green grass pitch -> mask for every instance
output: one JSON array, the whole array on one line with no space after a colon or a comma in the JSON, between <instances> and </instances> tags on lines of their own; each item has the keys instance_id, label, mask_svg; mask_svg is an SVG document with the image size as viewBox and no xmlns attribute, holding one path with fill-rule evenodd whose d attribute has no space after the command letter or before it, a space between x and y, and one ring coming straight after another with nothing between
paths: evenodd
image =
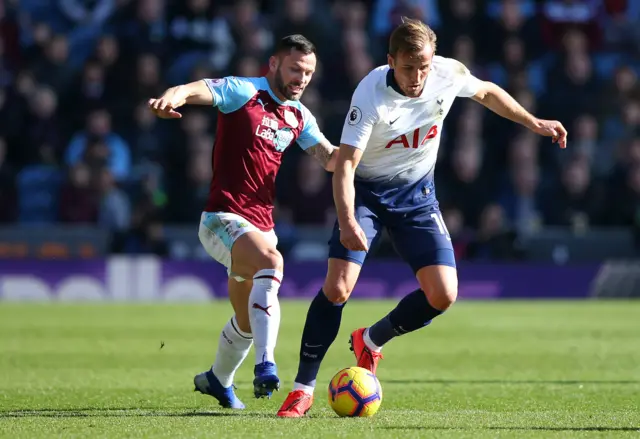
<instances>
[{"instance_id":1,"label":"green grass pitch","mask_svg":"<svg viewBox=\"0 0 640 439\"><path fill-rule=\"evenodd\" d=\"M341 333L325 359L316 393L316 403L307 419L277 419L275 414L289 389L296 370L300 336L309 302L284 302L281 332L276 353L284 388L271 400L254 400L251 391L253 355L249 356L237 375L238 394L249 408L239 413L220 409L212 398L193 392L192 376L211 366L220 329L230 315L230 307L225 301L183 305L76 305L0 304L0 437L12 438L67 437L266 438L277 437L310 438L321 437L384 438L441 437L445 438L546 437L640 437L640 302L519 302L461 302L425 330L396 339L387 346L378 374L385 394L380 412L372 419L338 419L327 405L327 383L337 370L355 363L346 341L351 330L371 323L386 313L395 303L353 301L346 307Z\"/></svg>"}]
</instances>

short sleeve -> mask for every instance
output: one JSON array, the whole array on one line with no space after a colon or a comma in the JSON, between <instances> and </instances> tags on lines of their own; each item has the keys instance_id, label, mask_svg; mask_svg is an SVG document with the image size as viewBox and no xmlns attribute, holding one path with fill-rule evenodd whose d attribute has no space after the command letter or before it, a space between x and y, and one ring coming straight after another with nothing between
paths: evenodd
<instances>
[{"instance_id":1,"label":"short sleeve","mask_svg":"<svg viewBox=\"0 0 640 439\"><path fill-rule=\"evenodd\" d=\"M471 97L475 95L481 87L482 81L477 78L471 74L467 67L460 63L460 67L464 70L461 79L461 88L457 95L459 97Z\"/></svg>"},{"instance_id":2,"label":"short sleeve","mask_svg":"<svg viewBox=\"0 0 640 439\"><path fill-rule=\"evenodd\" d=\"M368 83L363 81L357 87L352 97L351 106L345 120L340 143L352 146L363 151L366 147L374 126L378 120L378 114L372 98L374 91L368 87Z\"/></svg>"},{"instance_id":3,"label":"short sleeve","mask_svg":"<svg viewBox=\"0 0 640 439\"><path fill-rule=\"evenodd\" d=\"M319 143L325 139L325 137L319 128L316 119L310 111L306 107L302 106L301 110L303 115L304 125L300 135L297 140L300 147L304 150Z\"/></svg>"},{"instance_id":4,"label":"short sleeve","mask_svg":"<svg viewBox=\"0 0 640 439\"><path fill-rule=\"evenodd\" d=\"M222 113L230 113L237 110L243 106L254 96L258 89L256 82L259 78L245 78L230 76L228 77L212 79L204 79L204 80L212 95L213 99L213 106L218 108Z\"/></svg>"}]
</instances>

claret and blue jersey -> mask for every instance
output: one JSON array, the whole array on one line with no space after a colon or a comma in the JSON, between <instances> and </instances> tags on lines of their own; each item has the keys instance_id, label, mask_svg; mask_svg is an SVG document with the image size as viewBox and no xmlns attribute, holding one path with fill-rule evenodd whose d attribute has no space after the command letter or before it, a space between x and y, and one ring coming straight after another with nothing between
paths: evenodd
<instances>
[{"instance_id":1,"label":"claret and blue jersey","mask_svg":"<svg viewBox=\"0 0 640 439\"><path fill-rule=\"evenodd\" d=\"M304 150L324 140L314 116L299 101L282 101L272 91L266 78L225 77L218 79L204 79L213 97L213 104L219 111L212 163L213 173L209 197L205 210L209 212L230 212L242 216L261 230L266 231L273 229L272 213L275 195L275 179L281 163L283 152L295 142Z\"/></svg>"}]
</instances>

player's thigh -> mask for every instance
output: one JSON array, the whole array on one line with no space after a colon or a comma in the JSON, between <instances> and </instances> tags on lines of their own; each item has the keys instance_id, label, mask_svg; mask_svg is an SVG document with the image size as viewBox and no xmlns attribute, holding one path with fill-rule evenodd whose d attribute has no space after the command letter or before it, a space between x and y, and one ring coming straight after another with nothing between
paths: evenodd
<instances>
[{"instance_id":1,"label":"player's thigh","mask_svg":"<svg viewBox=\"0 0 640 439\"><path fill-rule=\"evenodd\" d=\"M450 236L442 218L440 211L435 207L426 207L408 215L406 219L398 222L388 229L394 246L399 254L412 268L431 305L439 309L445 309L453 303L457 296L457 276L455 256Z\"/></svg>"},{"instance_id":2,"label":"player's thigh","mask_svg":"<svg viewBox=\"0 0 640 439\"><path fill-rule=\"evenodd\" d=\"M236 319L240 330L251 334L251 329L249 317L249 297L253 284L254 283L250 280L243 281L241 282L231 277L228 280L228 288L229 298L235 313Z\"/></svg>"},{"instance_id":3,"label":"player's thigh","mask_svg":"<svg viewBox=\"0 0 640 439\"><path fill-rule=\"evenodd\" d=\"M343 246L340 240L340 232L338 222L336 221L329 243L329 258L327 275L323 289L325 294L330 301L336 303L344 303L349 298L361 271L361 267L366 259L368 252L362 251L352 251ZM367 237L369 252L374 249L382 234L382 225L377 216L365 206L356 204L356 219Z\"/></svg>"},{"instance_id":4,"label":"player's thigh","mask_svg":"<svg viewBox=\"0 0 640 439\"><path fill-rule=\"evenodd\" d=\"M252 278L256 271L265 268L275 268L282 272L282 257L276 249L277 237L273 231L265 232L261 231L247 220L236 214L224 212L203 212L199 229L199 238L204 248L211 257L226 267L230 275L239 281Z\"/></svg>"}]
</instances>

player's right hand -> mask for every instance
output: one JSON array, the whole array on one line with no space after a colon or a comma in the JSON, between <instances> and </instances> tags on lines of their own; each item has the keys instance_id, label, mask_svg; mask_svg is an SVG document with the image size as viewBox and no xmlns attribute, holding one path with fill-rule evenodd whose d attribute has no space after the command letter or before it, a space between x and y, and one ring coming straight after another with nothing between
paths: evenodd
<instances>
[{"instance_id":1,"label":"player's right hand","mask_svg":"<svg viewBox=\"0 0 640 439\"><path fill-rule=\"evenodd\" d=\"M148 106L153 113L157 116L164 119L172 119L181 118L183 115L175 110L186 103L186 97L179 86L177 87L172 87L166 90L160 98L154 99L150 99L148 102Z\"/></svg>"},{"instance_id":2,"label":"player's right hand","mask_svg":"<svg viewBox=\"0 0 640 439\"><path fill-rule=\"evenodd\" d=\"M340 241L345 248L354 251L368 251L368 241L365 233L356 221L351 222L348 226L340 228Z\"/></svg>"}]
</instances>

